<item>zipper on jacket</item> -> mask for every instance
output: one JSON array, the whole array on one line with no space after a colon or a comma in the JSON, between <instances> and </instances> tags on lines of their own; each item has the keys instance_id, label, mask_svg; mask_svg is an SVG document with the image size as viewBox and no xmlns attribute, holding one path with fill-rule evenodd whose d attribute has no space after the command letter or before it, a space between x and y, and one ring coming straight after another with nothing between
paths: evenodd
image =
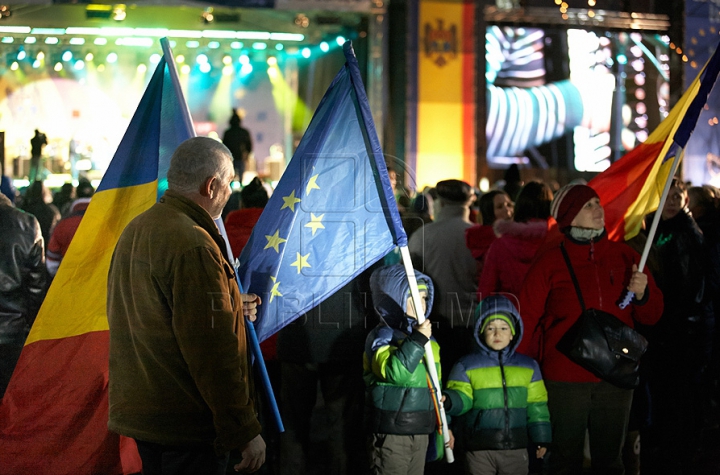
<instances>
[{"instance_id":1,"label":"zipper on jacket","mask_svg":"<svg viewBox=\"0 0 720 475\"><path fill-rule=\"evenodd\" d=\"M503 388L504 402L505 426L505 432L506 436L509 436L510 432L509 407L507 385L502 358L502 351L498 352L499 365L501 373L502 384Z\"/></svg>"}]
</instances>

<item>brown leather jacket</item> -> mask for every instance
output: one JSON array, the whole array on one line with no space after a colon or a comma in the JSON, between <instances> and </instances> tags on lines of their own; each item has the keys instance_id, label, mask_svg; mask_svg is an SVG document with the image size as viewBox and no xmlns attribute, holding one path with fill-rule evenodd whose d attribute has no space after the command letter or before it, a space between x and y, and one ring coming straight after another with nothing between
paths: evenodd
<instances>
[{"instance_id":1,"label":"brown leather jacket","mask_svg":"<svg viewBox=\"0 0 720 475\"><path fill-rule=\"evenodd\" d=\"M252 382L240 296L232 268L222 253L224 243L209 214L194 202L168 190L158 203L134 219L122 233L114 253L109 273L107 309L110 333L109 429L118 433L144 441L172 445L212 443L219 454L244 445L261 432L254 407Z\"/></svg>"}]
</instances>

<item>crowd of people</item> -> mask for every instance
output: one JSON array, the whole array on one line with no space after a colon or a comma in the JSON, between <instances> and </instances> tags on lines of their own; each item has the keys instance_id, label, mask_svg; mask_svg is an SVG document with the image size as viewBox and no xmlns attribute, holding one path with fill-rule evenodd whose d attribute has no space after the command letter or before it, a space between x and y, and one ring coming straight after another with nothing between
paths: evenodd
<instances>
[{"instance_id":1,"label":"crowd of people","mask_svg":"<svg viewBox=\"0 0 720 475\"><path fill-rule=\"evenodd\" d=\"M255 384L245 338L245 317L252 320L265 297L240 293L234 279L233 260L239 256L273 189L257 177L233 194L230 185L240 170L237 157L219 141L197 137L184 142L174 153L168 174L168 189L158 203L131 222L119 239L108 275L108 318L110 330L109 429L136 440L145 474L175 473L384 474L547 474L694 474L704 437L717 421L720 398L720 337L714 326L720 309L720 191L710 186L689 186L675 178L660 218L645 270L637 270L646 233L627 243L612 241L606 235L603 204L592 188L578 181L561 187L537 180L503 186L483 193L461 180L444 180L421 192L398 187L396 194L422 304L412 300L409 281L396 253L391 253L306 314L261 345L286 429L278 434ZM53 195L40 180L25 189L0 196L0 396L4 393L30 327L94 192L90 182L64 186ZM647 339L635 389L622 386L571 358L561 343L588 310L609 314ZM441 405L447 413L456 463L450 465L438 455ZM443 396L436 399L426 364L426 351L432 351ZM222 218L233 256L226 255L224 241L214 221ZM634 296L624 308L617 304L628 291Z\"/></svg>"}]
</instances>

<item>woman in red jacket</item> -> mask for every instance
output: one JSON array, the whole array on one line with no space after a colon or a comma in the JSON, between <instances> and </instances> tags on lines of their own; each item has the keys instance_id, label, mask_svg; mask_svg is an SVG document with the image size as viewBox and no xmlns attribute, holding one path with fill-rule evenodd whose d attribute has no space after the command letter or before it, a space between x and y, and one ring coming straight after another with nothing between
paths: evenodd
<instances>
[{"instance_id":1,"label":"woman in red jacket","mask_svg":"<svg viewBox=\"0 0 720 475\"><path fill-rule=\"evenodd\" d=\"M551 210L564 237L561 244L548 249L532 264L524 281L520 295L520 310L530 338L523 340L518 350L539 360L546 384L553 429L553 444L549 461L551 474L580 474L582 470L585 433L589 432L593 474L624 474L621 452L634 391L617 387L597 377L569 359L556 348L558 341L577 320L582 311L569 271L562 254L561 245L566 250L577 278L586 307L608 312L632 327L635 321L647 325L653 325L662 314L662 295L650 276L637 271L638 254L624 243L608 241L604 227L604 211L595 190L585 185L567 185L556 194ZM635 298L624 310L616 305L626 289L635 292Z\"/></svg>"}]
</instances>

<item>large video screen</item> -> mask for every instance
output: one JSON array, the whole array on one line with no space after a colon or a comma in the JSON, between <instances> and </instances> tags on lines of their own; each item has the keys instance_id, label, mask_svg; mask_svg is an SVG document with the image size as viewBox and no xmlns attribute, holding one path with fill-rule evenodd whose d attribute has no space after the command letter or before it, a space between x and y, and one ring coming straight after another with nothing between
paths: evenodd
<instances>
[{"instance_id":1,"label":"large video screen","mask_svg":"<svg viewBox=\"0 0 720 475\"><path fill-rule=\"evenodd\" d=\"M647 139L648 135L668 113L669 90L668 77L668 38L651 33L603 32L579 29L543 29L531 27L511 27L494 25L487 28L486 35L487 163L492 168L503 168L513 163L544 166L555 161L546 155L564 150L576 170L594 172L604 170L615 160ZM551 147L554 141L568 142L569 137L572 147Z\"/></svg>"}]
</instances>

